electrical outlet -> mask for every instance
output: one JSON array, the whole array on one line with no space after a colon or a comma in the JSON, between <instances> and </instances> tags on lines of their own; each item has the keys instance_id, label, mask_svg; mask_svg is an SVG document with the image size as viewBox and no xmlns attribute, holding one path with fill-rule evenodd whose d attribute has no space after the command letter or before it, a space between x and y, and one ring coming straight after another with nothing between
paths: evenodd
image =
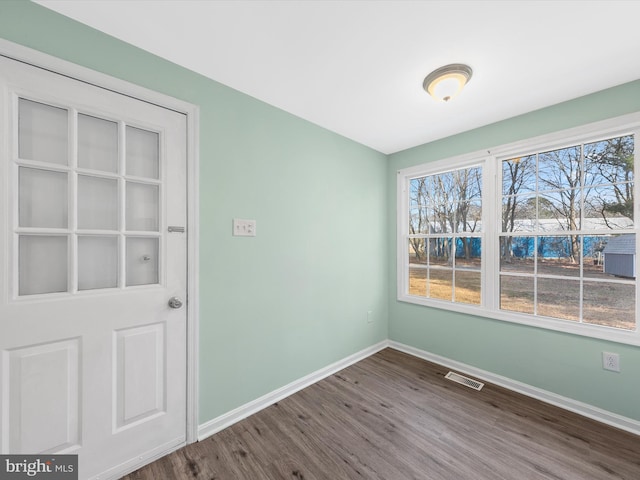
<instances>
[{"instance_id":1,"label":"electrical outlet","mask_svg":"<svg viewBox=\"0 0 640 480\"><path fill-rule=\"evenodd\" d=\"M619 354L615 353L607 352L602 352L603 367L604 369L616 372L620 372L620 359Z\"/></svg>"},{"instance_id":2,"label":"electrical outlet","mask_svg":"<svg viewBox=\"0 0 640 480\"><path fill-rule=\"evenodd\" d=\"M373 323L374 319L373 315L373 311L367 311L367 322L368 324Z\"/></svg>"},{"instance_id":3,"label":"electrical outlet","mask_svg":"<svg viewBox=\"0 0 640 480\"><path fill-rule=\"evenodd\" d=\"M233 236L256 236L256 220L237 219L233 219Z\"/></svg>"}]
</instances>

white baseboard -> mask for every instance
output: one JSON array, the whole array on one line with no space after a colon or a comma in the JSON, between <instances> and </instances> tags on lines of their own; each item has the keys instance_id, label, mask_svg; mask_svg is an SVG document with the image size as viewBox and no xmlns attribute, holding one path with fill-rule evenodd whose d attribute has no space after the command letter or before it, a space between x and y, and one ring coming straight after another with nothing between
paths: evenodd
<instances>
[{"instance_id":1,"label":"white baseboard","mask_svg":"<svg viewBox=\"0 0 640 480\"><path fill-rule=\"evenodd\" d=\"M198 440L202 440L267 407L355 363L388 347L449 368L468 375L542 401L600 422L640 436L640 421L619 415L591 405L581 402L505 377L395 341L385 340L301 378L250 402L200 425L198 429Z\"/></svg>"},{"instance_id":2,"label":"white baseboard","mask_svg":"<svg viewBox=\"0 0 640 480\"><path fill-rule=\"evenodd\" d=\"M377 344L367 348L301 378L235 409L200 425L198 429L198 440L200 441L267 407L351 365L368 357L389 346L389 341L385 340Z\"/></svg>"},{"instance_id":3,"label":"white baseboard","mask_svg":"<svg viewBox=\"0 0 640 480\"><path fill-rule=\"evenodd\" d=\"M528 396L592 419L640 436L640 421L619 415L591 405L584 403L523 383L444 357L397 342L389 341L388 346L392 348L411 355L452 369L468 375Z\"/></svg>"}]
</instances>

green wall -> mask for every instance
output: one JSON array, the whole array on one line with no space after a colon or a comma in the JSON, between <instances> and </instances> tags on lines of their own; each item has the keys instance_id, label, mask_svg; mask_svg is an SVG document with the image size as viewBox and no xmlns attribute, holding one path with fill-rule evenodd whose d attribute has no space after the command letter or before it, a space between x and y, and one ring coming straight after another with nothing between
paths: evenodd
<instances>
[{"instance_id":1,"label":"green wall","mask_svg":"<svg viewBox=\"0 0 640 480\"><path fill-rule=\"evenodd\" d=\"M198 105L201 123L200 142L200 422L205 422L316 370L387 338L387 225L386 156L80 24L31 2L0 1L0 37ZM257 238L231 237L233 217L257 219ZM366 324L367 310L374 311L374 323Z\"/></svg>"},{"instance_id":2,"label":"green wall","mask_svg":"<svg viewBox=\"0 0 640 480\"><path fill-rule=\"evenodd\" d=\"M389 228L390 293L389 298L389 333L390 339L488 371L640 421L640 348L563 333L462 314L396 301L396 245L395 228ZM624 114L640 111L640 80L630 83L407 150L390 156L387 184L389 192L389 225L396 225L396 189L397 171L403 168L496 146ZM602 370L601 351L619 352L621 359L621 374Z\"/></svg>"}]
</instances>

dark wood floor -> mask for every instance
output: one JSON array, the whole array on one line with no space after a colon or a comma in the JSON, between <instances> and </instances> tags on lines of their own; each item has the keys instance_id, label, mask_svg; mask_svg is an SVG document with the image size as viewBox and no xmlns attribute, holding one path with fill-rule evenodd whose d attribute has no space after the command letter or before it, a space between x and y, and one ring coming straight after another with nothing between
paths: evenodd
<instances>
[{"instance_id":1,"label":"dark wood floor","mask_svg":"<svg viewBox=\"0 0 640 480\"><path fill-rule=\"evenodd\" d=\"M497 480L560 479L583 480L640 479L640 437L613 428L492 385L487 385L479 392L444 379L447 369L390 349L386 349L281 401L205 440L188 446L127 476L126 480L190 479L223 480L302 479L309 480L376 479L393 480L416 479L441 480Z\"/></svg>"}]
</instances>

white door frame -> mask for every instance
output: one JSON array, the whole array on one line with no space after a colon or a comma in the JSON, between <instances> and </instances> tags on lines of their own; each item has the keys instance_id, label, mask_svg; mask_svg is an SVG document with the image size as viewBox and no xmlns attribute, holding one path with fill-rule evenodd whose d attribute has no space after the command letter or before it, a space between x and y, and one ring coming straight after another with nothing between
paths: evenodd
<instances>
[{"instance_id":1,"label":"white door frame","mask_svg":"<svg viewBox=\"0 0 640 480\"><path fill-rule=\"evenodd\" d=\"M198 255L199 251L198 228L199 194L198 190L199 164L199 107L189 103L72 63L21 45L0 38L0 55L52 71L72 78L87 83L148 102L186 115L187 119L187 277L187 348L186 435L187 443L197 442L198 420L198 356L199 336Z\"/></svg>"}]
</instances>

